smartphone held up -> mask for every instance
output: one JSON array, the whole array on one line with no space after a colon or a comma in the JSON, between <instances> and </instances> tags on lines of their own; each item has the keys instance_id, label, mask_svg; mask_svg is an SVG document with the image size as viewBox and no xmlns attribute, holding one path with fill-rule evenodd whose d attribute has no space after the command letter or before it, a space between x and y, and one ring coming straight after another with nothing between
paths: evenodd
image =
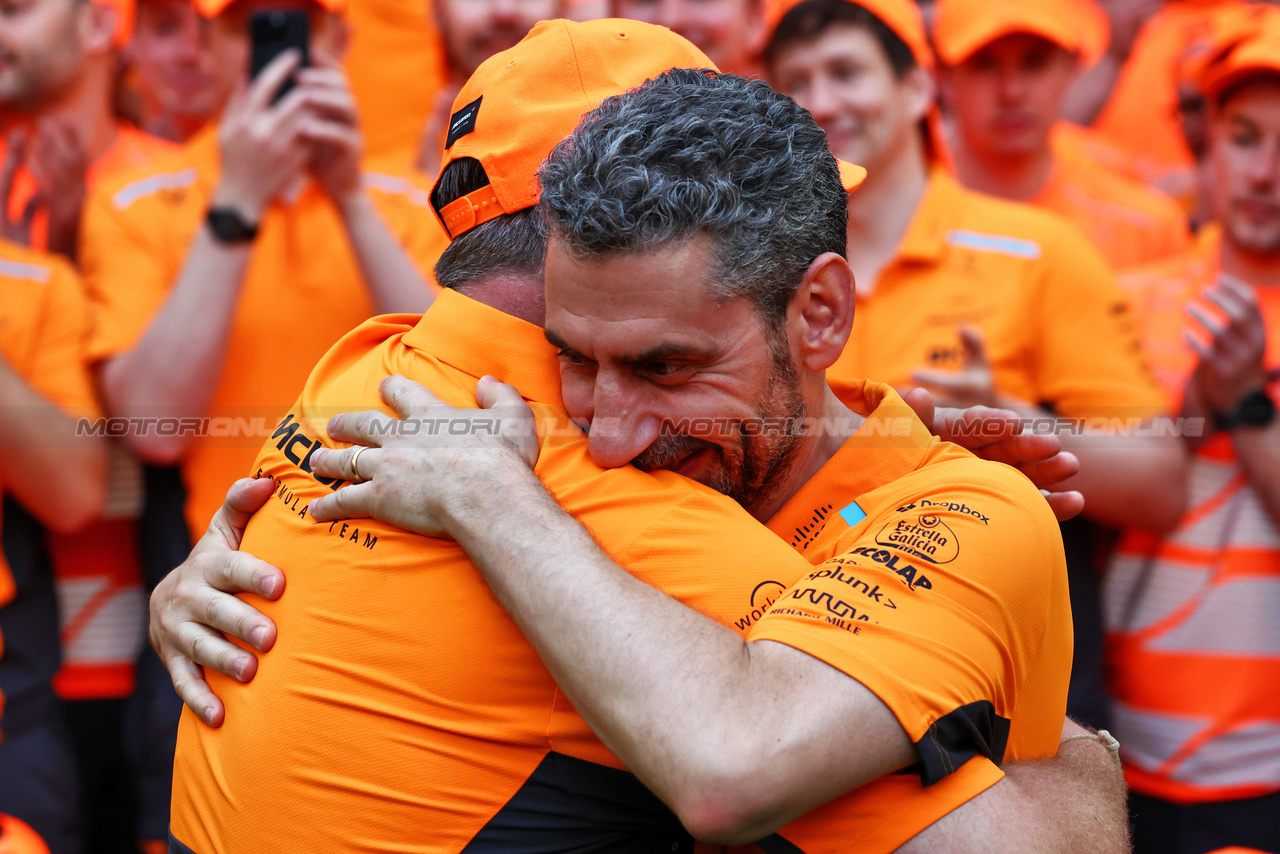
<instances>
[{"instance_id":1,"label":"smartphone held up","mask_svg":"<svg viewBox=\"0 0 1280 854\"><path fill-rule=\"evenodd\" d=\"M296 50L301 56L300 68L309 67L310 20L305 11L294 9L270 9L253 13L249 23L249 32L251 44L250 77L254 78L279 55L289 50ZM294 87L295 81L291 75L273 96L272 103L276 103Z\"/></svg>"}]
</instances>

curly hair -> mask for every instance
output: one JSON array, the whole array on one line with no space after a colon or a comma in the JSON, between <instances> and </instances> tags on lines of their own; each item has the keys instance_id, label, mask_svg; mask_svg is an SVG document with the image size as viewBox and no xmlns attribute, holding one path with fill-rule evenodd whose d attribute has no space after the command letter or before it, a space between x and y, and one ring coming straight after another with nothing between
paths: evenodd
<instances>
[{"instance_id":1,"label":"curly hair","mask_svg":"<svg viewBox=\"0 0 1280 854\"><path fill-rule=\"evenodd\" d=\"M550 234L574 257L584 260L678 243L706 234L712 241L717 299L749 299L772 332L784 326L787 308L812 260L827 252L846 254L847 196L824 133L807 111L763 82L707 70L673 69L629 92L605 100L553 151L541 168L541 208Z\"/></svg>"}]
</instances>

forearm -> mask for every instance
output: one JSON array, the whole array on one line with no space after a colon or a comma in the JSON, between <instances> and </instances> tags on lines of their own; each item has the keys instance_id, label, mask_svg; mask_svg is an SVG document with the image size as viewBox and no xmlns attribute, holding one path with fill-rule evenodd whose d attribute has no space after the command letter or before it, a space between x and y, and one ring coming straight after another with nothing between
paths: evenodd
<instances>
[{"instance_id":1,"label":"forearm","mask_svg":"<svg viewBox=\"0 0 1280 854\"><path fill-rule=\"evenodd\" d=\"M687 609L622 570L598 548L586 530L560 509L530 473L505 482L503 506L521 508L517 517L499 521L493 511L480 505L456 508L450 528L582 715L610 749L667 803L675 803L690 773L709 773L726 758L746 753L748 745L725 743L717 709L732 707L724 689L734 679L724 671L746 673L750 662L746 646L738 635Z\"/></svg>"},{"instance_id":2,"label":"forearm","mask_svg":"<svg viewBox=\"0 0 1280 854\"><path fill-rule=\"evenodd\" d=\"M1012 763L1005 767L1006 778L935 823L898 850L898 854L1080 854L1126 854L1130 850L1124 779L1106 749L1096 740L1084 739L1062 743L1056 757L1030 762Z\"/></svg>"},{"instance_id":3,"label":"forearm","mask_svg":"<svg viewBox=\"0 0 1280 854\"><path fill-rule=\"evenodd\" d=\"M1080 462L1080 472L1055 487L1059 491L1076 490L1085 498L1084 517L1113 528L1140 528L1161 532L1173 528L1185 507L1189 452L1180 439L1160 436L1127 435L1111 430L1078 429L1076 423L1064 419L1058 432L1063 451L1073 453ZM1018 410L1025 418L1044 419L1046 411L1021 405Z\"/></svg>"},{"instance_id":4,"label":"forearm","mask_svg":"<svg viewBox=\"0 0 1280 854\"><path fill-rule=\"evenodd\" d=\"M86 524L100 512L105 490L106 474L106 449L102 439L77 435L75 419L60 410L33 390L6 364L0 361L0 399L6 402L0 413L0 446L7 451L0 455L0 483L47 527L58 532L70 532Z\"/></svg>"},{"instance_id":5,"label":"forearm","mask_svg":"<svg viewBox=\"0 0 1280 854\"><path fill-rule=\"evenodd\" d=\"M1249 479L1250 485L1264 505L1274 524L1280 526L1280 418L1265 428L1238 427L1232 433L1232 439L1242 465Z\"/></svg>"},{"instance_id":6,"label":"forearm","mask_svg":"<svg viewBox=\"0 0 1280 854\"><path fill-rule=\"evenodd\" d=\"M563 690L602 741L673 810L692 833L709 841L742 842L764 836L796 817L841 794L915 761L915 750L888 708L859 683L821 662L782 644L744 642L736 633L673 600L630 575L598 549L586 531L560 509L529 472L501 472L466 505L451 509L450 528L537 650ZM505 496L499 508L490 498L498 490Z\"/></svg>"},{"instance_id":7,"label":"forearm","mask_svg":"<svg viewBox=\"0 0 1280 854\"><path fill-rule=\"evenodd\" d=\"M434 296L422 272L418 270L403 247L396 240L369 198L364 192L356 192L340 209L352 247L372 297L377 313L423 313L430 305Z\"/></svg>"},{"instance_id":8,"label":"forearm","mask_svg":"<svg viewBox=\"0 0 1280 854\"><path fill-rule=\"evenodd\" d=\"M218 242L203 225L194 239L184 267L172 293L133 349L106 362L100 374L106 406L113 415L132 417L191 417L205 414L225 363L231 325L251 251L251 242L232 246ZM162 437L149 430L147 434L126 437L133 450L150 463L170 464L179 459L191 436Z\"/></svg>"}]
</instances>

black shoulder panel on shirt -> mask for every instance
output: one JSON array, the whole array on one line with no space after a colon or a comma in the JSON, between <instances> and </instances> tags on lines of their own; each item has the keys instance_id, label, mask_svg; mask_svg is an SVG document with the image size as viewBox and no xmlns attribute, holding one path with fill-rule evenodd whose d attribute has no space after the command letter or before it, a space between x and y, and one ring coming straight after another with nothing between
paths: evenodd
<instances>
[{"instance_id":1,"label":"black shoulder panel on shirt","mask_svg":"<svg viewBox=\"0 0 1280 854\"><path fill-rule=\"evenodd\" d=\"M463 849L463 854L588 854L612 852L619 854L659 854L692 854L694 842L674 814L631 773L557 753L551 751L509 801Z\"/></svg>"},{"instance_id":2,"label":"black shoulder panel on shirt","mask_svg":"<svg viewBox=\"0 0 1280 854\"><path fill-rule=\"evenodd\" d=\"M928 786L938 782L976 756L985 756L998 765L1002 763L1009 735L1010 721L998 715L991 701L982 700L959 707L936 721L916 745L922 760L918 768L923 785Z\"/></svg>"}]
</instances>

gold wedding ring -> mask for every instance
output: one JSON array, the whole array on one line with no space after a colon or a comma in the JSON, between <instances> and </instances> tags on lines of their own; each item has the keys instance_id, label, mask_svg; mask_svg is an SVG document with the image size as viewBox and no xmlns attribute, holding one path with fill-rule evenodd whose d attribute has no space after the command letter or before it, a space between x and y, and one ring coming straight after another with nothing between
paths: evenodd
<instances>
[{"instance_id":1,"label":"gold wedding ring","mask_svg":"<svg viewBox=\"0 0 1280 854\"><path fill-rule=\"evenodd\" d=\"M357 448L350 461L350 465L353 476L353 483L362 483L366 481L360 474L357 467L357 462L360 455L369 448L361 446Z\"/></svg>"}]
</instances>

